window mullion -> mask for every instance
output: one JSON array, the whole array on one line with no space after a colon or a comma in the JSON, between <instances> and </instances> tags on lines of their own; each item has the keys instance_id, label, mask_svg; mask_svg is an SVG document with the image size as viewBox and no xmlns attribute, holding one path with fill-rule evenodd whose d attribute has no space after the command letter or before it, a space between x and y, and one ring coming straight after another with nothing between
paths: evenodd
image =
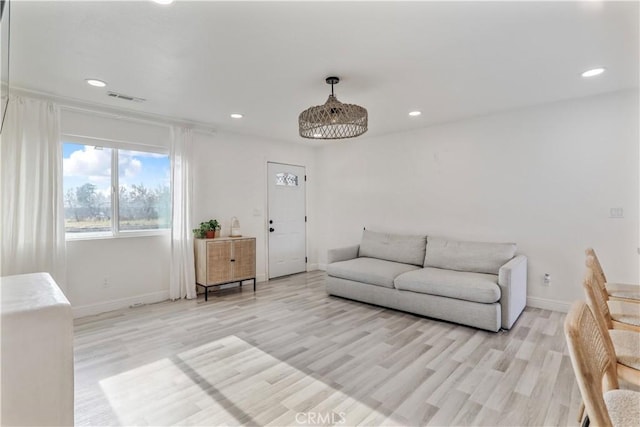
<instances>
[{"instance_id":1,"label":"window mullion","mask_svg":"<svg viewBox=\"0 0 640 427\"><path fill-rule=\"evenodd\" d=\"M118 179L119 175L118 164L118 149L112 149L112 155L111 164L112 162L111 173L112 199L111 198L112 212L112 232L114 236L118 236L119 232L119 183Z\"/></svg>"}]
</instances>

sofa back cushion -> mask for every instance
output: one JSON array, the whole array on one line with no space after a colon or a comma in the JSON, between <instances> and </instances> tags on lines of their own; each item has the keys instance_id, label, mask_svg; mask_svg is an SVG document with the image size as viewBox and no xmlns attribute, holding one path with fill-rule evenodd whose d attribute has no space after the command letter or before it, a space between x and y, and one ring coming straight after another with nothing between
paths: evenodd
<instances>
[{"instance_id":1,"label":"sofa back cushion","mask_svg":"<svg viewBox=\"0 0 640 427\"><path fill-rule=\"evenodd\" d=\"M514 257L517 247L515 243L497 243L465 242L448 240L440 237L429 237L427 238L426 255L424 262L424 267L431 267L459 271L463 271L492 274L498 274L499 268Z\"/></svg>"},{"instance_id":2,"label":"sofa back cushion","mask_svg":"<svg viewBox=\"0 0 640 427\"><path fill-rule=\"evenodd\" d=\"M426 245L426 236L420 236L400 235L375 232L368 230L364 230L361 244L359 250L359 257L367 257L415 265L422 266L424 261Z\"/></svg>"}]
</instances>

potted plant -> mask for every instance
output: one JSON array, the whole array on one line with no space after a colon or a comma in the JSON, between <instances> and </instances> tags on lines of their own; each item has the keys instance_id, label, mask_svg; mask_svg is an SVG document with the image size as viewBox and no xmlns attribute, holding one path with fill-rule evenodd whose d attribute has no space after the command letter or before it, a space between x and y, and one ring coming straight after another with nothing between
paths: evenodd
<instances>
[{"instance_id":1,"label":"potted plant","mask_svg":"<svg viewBox=\"0 0 640 427\"><path fill-rule=\"evenodd\" d=\"M221 228L219 222L215 219L208 220L210 221L201 222L199 227L192 230L196 238L215 238L215 232Z\"/></svg>"}]
</instances>

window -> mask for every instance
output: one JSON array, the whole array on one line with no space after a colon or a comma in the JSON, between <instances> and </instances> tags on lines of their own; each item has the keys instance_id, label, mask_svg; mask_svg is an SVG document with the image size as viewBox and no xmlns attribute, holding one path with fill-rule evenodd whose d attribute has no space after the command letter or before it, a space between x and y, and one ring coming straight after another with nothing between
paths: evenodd
<instances>
[{"instance_id":1,"label":"window","mask_svg":"<svg viewBox=\"0 0 640 427\"><path fill-rule=\"evenodd\" d=\"M170 162L168 154L160 152L134 151L125 149L95 146L68 142L63 142L63 182L65 217L65 230L68 237L95 237L146 234L154 230L168 229L170 225L171 195L170 188Z\"/></svg>"},{"instance_id":2,"label":"window","mask_svg":"<svg viewBox=\"0 0 640 427\"><path fill-rule=\"evenodd\" d=\"M294 174L288 173L277 173L276 176L276 185L279 186L298 186L298 176Z\"/></svg>"}]
</instances>

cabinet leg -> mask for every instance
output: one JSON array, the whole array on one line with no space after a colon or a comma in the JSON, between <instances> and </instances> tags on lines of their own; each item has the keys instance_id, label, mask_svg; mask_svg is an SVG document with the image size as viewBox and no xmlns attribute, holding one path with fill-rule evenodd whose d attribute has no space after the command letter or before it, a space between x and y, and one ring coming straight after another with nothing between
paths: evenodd
<instances>
[{"instance_id":1,"label":"cabinet leg","mask_svg":"<svg viewBox=\"0 0 640 427\"><path fill-rule=\"evenodd\" d=\"M205 287L205 301L208 301L208 287Z\"/></svg>"},{"instance_id":2,"label":"cabinet leg","mask_svg":"<svg viewBox=\"0 0 640 427\"><path fill-rule=\"evenodd\" d=\"M255 293L256 289L256 278L253 278L253 290Z\"/></svg>"}]
</instances>

